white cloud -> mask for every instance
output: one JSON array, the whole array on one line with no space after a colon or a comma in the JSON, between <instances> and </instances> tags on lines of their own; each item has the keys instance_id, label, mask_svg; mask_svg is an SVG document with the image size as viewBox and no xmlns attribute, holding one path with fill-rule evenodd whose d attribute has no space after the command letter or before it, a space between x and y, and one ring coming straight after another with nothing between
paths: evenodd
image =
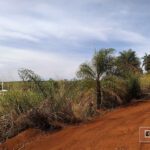
<instances>
[{"instance_id":1,"label":"white cloud","mask_svg":"<svg viewBox=\"0 0 150 150\"><path fill-rule=\"evenodd\" d=\"M37 19L30 17L24 17L26 18L22 19L19 17L15 20L7 18L0 18L0 39L6 40L9 39L23 39L28 40L32 42L38 42L43 38L47 38L54 37L59 39L68 40L73 40L76 42L81 41L85 41L91 39L110 42L115 40L124 41L132 43L138 43L138 44L149 41L149 39L138 33L128 30L122 29L122 27L117 27L121 25L117 24L117 25L112 22L111 26L106 23L105 23L100 20L96 23L92 23L86 24L87 23L80 21L82 20L75 20L67 17L62 21L52 21L44 19L43 20Z\"/></svg>"},{"instance_id":2,"label":"white cloud","mask_svg":"<svg viewBox=\"0 0 150 150\"><path fill-rule=\"evenodd\" d=\"M18 79L17 74L17 70L20 68L27 68L31 69L46 79L51 78L59 79L68 78L73 78L75 77L75 73L77 70L80 63L84 61L84 58L81 57L79 58L75 56L73 57L65 55L60 55L59 53L55 52L56 53L33 51L34 50L22 49L23 50L7 47L0 47L0 53L1 51L0 60L0 68L1 72L0 77L1 80L14 80Z\"/></svg>"},{"instance_id":3,"label":"white cloud","mask_svg":"<svg viewBox=\"0 0 150 150\"><path fill-rule=\"evenodd\" d=\"M85 60L85 56L79 54L81 52L86 51L83 47L87 48L90 41L95 41L101 43L105 43L105 45L114 45L114 43L125 43L129 46L137 51L138 55L142 55L150 46L149 41L150 37L139 29L138 31L135 22L140 18L130 18L131 9L135 14L138 13L131 8L129 0L125 5L123 1L116 0L117 2L113 0L77 0L72 1L64 0L60 1L46 0L28 0L24 1L16 0L7 0L3 1L0 1L0 43L6 47L0 46L0 68L2 71L0 78L17 79L17 69L21 67L30 68L44 77L63 78L70 78L74 76L74 73L81 62ZM67 48L72 44L74 46L78 45L77 52L72 52L78 55L78 57L74 56L72 58L68 56L67 52L72 50ZM42 41L43 39L49 41L52 39L57 46L56 50L51 44L47 45ZM6 43L13 43L11 48ZM32 48L24 48L31 46L29 43L33 43ZM115 8L113 7L116 3L119 4ZM20 50L14 47L21 47ZM21 45L20 41L22 41L24 45ZM117 44L113 47L117 49ZM37 48L38 46L47 48ZM90 48L94 49L93 44ZM45 50L50 49L47 53ZM51 52L55 50L58 52ZM59 49L62 49L61 53ZM138 14L140 17L139 11Z\"/></svg>"},{"instance_id":4,"label":"white cloud","mask_svg":"<svg viewBox=\"0 0 150 150\"><path fill-rule=\"evenodd\" d=\"M77 10L73 10L70 12L68 12L65 5L61 5L52 1L36 1L28 2L30 1L23 2L16 0L8 1L0 3L1 8L5 7L5 15L0 17L0 35L1 39L19 39L28 40L32 42L37 42L43 38L54 37L60 39L67 40L84 41L88 39L95 39L101 41L108 41L110 42L113 38L117 40L127 41L133 43L140 41L144 39L139 33L134 32L127 29L114 19L109 18L107 12L103 17L103 14L97 14L97 16L87 16L87 18L82 14L82 10L79 10L80 16L73 14ZM80 5L85 4L90 4L95 2L104 3L104 0L97 0L93 1L89 0L88 1L76 2L74 1L71 3ZM127 12L124 9L123 12ZM18 3L19 7L16 6ZM90 18L96 18L95 19ZM68 1L63 1L66 2Z\"/></svg>"}]
</instances>

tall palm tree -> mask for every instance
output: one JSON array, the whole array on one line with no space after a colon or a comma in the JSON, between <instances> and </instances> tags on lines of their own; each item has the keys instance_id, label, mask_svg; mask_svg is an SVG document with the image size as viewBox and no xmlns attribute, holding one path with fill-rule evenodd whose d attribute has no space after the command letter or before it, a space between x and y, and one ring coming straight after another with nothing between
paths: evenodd
<instances>
[{"instance_id":1,"label":"tall palm tree","mask_svg":"<svg viewBox=\"0 0 150 150\"><path fill-rule=\"evenodd\" d=\"M108 49L101 49L98 51L96 51L92 59L91 63L85 63L81 64L78 72L77 73L77 77L84 79L92 79L96 81L96 93L97 105L97 109L100 109L102 100L102 92L101 81L106 74L108 74L111 69L112 64L113 60L113 56L112 55L114 51L114 49L110 48Z\"/></svg>"},{"instance_id":2,"label":"tall palm tree","mask_svg":"<svg viewBox=\"0 0 150 150\"><path fill-rule=\"evenodd\" d=\"M150 54L145 53L145 56L143 58L143 65L145 69L145 72L146 70L149 74L150 72Z\"/></svg>"}]
</instances>

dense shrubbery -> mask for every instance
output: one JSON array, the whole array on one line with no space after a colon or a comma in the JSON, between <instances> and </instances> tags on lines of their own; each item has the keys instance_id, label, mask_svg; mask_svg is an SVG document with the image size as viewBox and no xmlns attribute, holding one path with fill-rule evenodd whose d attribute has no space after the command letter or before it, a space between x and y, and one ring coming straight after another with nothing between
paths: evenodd
<instances>
[{"instance_id":1,"label":"dense shrubbery","mask_svg":"<svg viewBox=\"0 0 150 150\"><path fill-rule=\"evenodd\" d=\"M1 135L0 140L2 140L13 136L25 129L30 127L37 128L44 130L59 128L61 128L62 124L66 124L77 123L87 119L96 113L95 109L89 105L91 101L94 101L94 96L91 87L86 87L87 83L80 81L55 81L51 80L46 82L43 82L45 90L45 93L47 93L47 97L45 99L44 95L35 88L37 86L33 86L33 83L30 83L34 89L32 89L28 82L28 89L24 90L15 90L9 91L0 97L0 118L1 116L0 123L0 131Z\"/></svg>"},{"instance_id":2,"label":"dense shrubbery","mask_svg":"<svg viewBox=\"0 0 150 150\"><path fill-rule=\"evenodd\" d=\"M134 75L133 75L129 77L127 82L128 84L128 94L127 95L129 100L131 100L133 98L140 98L141 94L141 88L140 84L139 77L138 77Z\"/></svg>"},{"instance_id":3,"label":"dense shrubbery","mask_svg":"<svg viewBox=\"0 0 150 150\"><path fill-rule=\"evenodd\" d=\"M57 129L61 128L65 124L78 123L82 121L86 120L96 114L97 110L95 109L103 108L107 109L109 108L113 108L122 104L125 104L131 101L132 99L139 98L142 92L150 90L150 75L143 75L140 66L140 62L134 51L130 50L121 52L118 57L112 56L113 49L103 49L98 52L96 52L91 62L81 64L80 68L77 74L82 79L78 80L71 80L53 81L55 80L44 81L36 74L32 71L27 69L23 69L19 70L19 74L23 82L16 82L6 83L5 86L9 91L5 93L0 96L0 141L4 140L15 135L21 131L26 129L30 127L43 129L41 130ZM148 61L146 56L144 64L145 66Z\"/></svg>"}]
</instances>

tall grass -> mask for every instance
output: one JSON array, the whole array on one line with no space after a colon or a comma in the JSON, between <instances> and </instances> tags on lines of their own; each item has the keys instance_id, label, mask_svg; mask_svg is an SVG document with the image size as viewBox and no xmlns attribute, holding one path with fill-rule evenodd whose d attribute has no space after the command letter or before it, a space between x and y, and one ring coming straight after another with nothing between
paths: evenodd
<instances>
[{"instance_id":1,"label":"tall grass","mask_svg":"<svg viewBox=\"0 0 150 150\"><path fill-rule=\"evenodd\" d=\"M145 75L141 76L140 81L142 91L147 93L148 91L149 93L150 87L150 74L143 74Z\"/></svg>"},{"instance_id":2,"label":"tall grass","mask_svg":"<svg viewBox=\"0 0 150 150\"><path fill-rule=\"evenodd\" d=\"M3 113L9 113L13 112L18 115L20 115L22 113L28 112L26 111L38 105L43 99L42 95L40 93L36 93L31 91L27 91L25 92L21 90L16 90L18 91L9 91L3 95L0 96L0 104L1 108L0 112Z\"/></svg>"},{"instance_id":3,"label":"tall grass","mask_svg":"<svg viewBox=\"0 0 150 150\"><path fill-rule=\"evenodd\" d=\"M44 94L42 92L43 90L39 90L39 89L34 82L23 82L11 83L10 84L13 88L4 94L0 96L0 141L4 140L15 135L21 131L26 129L30 127L35 128L39 128L43 130L55 129L56 128L61 128L63 124L80 123L79 122L87 120L96 114L96 100L95 85L95 81L91 80L74 80L70 81L64 80L58 81L50 80L48 81L40 81L40 85L44 91ZM140 89L139 79L134 76L125 80L118 78L115 76L108 76L102 81L103 107L108 108L115 107L128 100L130 96L134 97ZM149 78L143 76L140 80L142 87L146 88L149 86L144 84ZM9 83L6 84L9 86ZM44 95L45 93L46 97Z\"/></svg>"},{"instance_id":4,"label":"tall grass","mask_svg":"<svg viewBox=\"0 0 150 150\"><path fill-rule=\"evenodd\" d=\"M59 124L77 123L86 120L96 113L95 109L94 96L92 88L86 86L87 83L80 81L56 81L50 80L41 84L44 88L45 92L47 96L45 99L41 90L40 92L32 82L32 89L29 83L25 84L19 83L23 86L26 85L27 88L21 87L22 90L12 90L7 92L3 95L0 96L0 135L0 141L13 136L23 130L30 127L37 128L44 130L50 129L54 129L62 126ZM90 104L92 101L92 107Z\"/></svg>"}]
</instances>

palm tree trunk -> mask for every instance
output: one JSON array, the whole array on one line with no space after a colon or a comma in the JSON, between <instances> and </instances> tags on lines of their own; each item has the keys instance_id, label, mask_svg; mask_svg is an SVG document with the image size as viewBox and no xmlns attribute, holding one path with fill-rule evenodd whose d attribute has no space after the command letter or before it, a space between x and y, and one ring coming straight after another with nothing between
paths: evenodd
<instances>
[{"instance_id":1,"label":"palm tree trunk","mask_svg":"<svg viewBox=\"0 0 150 150\"><path fill-rule=\"evenodd\" d=\"M97 109L100 109L101 107L101 88L99 79L97 79L96 82L96 93L97 105Z\"/></svg>"}]
</instances>

